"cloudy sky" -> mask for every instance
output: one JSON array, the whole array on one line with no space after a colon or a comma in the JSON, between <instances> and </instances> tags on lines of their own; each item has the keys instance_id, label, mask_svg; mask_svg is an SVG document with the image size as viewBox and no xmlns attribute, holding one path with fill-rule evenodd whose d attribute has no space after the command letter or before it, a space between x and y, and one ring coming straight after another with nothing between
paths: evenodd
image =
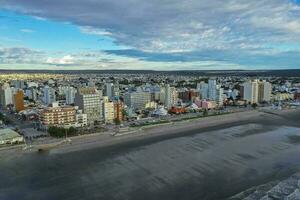
<instances>
[{"instance_id":1,"label":"cloudy sky","mask_svg":"<svg viewBox=\"0 0 300 200\"><path fill-rule=\"evenodd\" d=\"M300 69L300 0L0 0L0 69L143 69L166 70L237 69Z\"/></svg>"}]
</instances>

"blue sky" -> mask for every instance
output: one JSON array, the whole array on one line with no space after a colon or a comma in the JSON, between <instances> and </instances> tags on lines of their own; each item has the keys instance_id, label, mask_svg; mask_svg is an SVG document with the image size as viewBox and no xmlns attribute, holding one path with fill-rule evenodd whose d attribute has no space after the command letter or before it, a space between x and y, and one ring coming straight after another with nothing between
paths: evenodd
<instances>
[{"instance_id":1,"label":"blue sky","mask_svg":"<svg viewBox=\"0 0 300 200\"><path fill-rule=\"evenodd\" d=\"M230 0L226 1L212 0L175 0L171 2L167 0L124 0L120 1L108 0L88 0L84 1L76 0L53 0L49 1L29 0L0 0L0 69L145 69L164 70L239 69L300 69L300 0Z\"/></svg>"}]
</instances>

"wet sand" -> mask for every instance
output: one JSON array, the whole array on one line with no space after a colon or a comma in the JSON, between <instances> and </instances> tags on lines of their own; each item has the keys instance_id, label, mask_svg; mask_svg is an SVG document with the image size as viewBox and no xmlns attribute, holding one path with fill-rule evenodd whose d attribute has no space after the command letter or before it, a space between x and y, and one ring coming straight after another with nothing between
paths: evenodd
<instances>
[{"instance_id":1,"label":"wet sand","mask_svg":"<svg viewBox=\"0 0 300 200\"><path fill-rule=\"evenodd\" d=\"M112 199L131 199L135 200L146 199L161 199L166 200L179 199L226 199L249 188L272 181L284 179L296 172L300 171L300 111L294 112L282 112L275 114L261 114L257 117L251 117L244 120L231 121L227 123L214 124L210 126L193 127L184 131L174 127L179 132L173 132L169 134L160 134L149 137L142 137L126 140L121 136L119 142L96 146L86 149L82 148L70 150L65 146L43 154L33 153L21 155L14 160L1 158L0 167L0 199L6 200L23 199ZM158 132L155 128L146 131Z\"/></svg>"}]
</instances>

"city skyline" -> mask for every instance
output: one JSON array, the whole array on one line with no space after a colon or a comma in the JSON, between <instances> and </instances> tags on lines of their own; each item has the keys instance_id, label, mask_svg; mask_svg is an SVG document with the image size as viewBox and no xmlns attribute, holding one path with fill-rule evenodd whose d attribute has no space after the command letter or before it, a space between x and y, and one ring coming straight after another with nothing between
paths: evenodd
<instances>
[{"instance_id":1,"label":"city skyline","mask_svg":"<svg viewBox=\"0 0 300 200\"><path fill-rule=\"evenodd\" d=\"M0 0L0 69L39 69L72 70L85 69L104 70L111 69L174 70L257 69L300 69L300 41L300 0L286 0L242 1L232 0L224 2L215 0L209 1L205 0L173 1L149 1L126 0L119 2L106 0L94 1L58 0L46 1L30 0L25 2L18 0Z\"/></svg>"}]
</instances>

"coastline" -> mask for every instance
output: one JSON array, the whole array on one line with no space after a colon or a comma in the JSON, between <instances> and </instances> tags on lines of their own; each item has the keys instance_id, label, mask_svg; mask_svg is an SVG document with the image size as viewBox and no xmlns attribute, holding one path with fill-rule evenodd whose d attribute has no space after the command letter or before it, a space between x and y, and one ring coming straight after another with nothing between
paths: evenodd
<instances>
[{"instance_id":1,"label":"coastline","mask_svg":"<svg viewBox=\"0 0 300 200\"><path fill-rule=\"evenodd\" d=\"M118 136L112 136L108 133L104 134L99 134L82 136L74 137L71 144L66 144L62 145L50 150L50 154L60 154L79 151L83 150L87 150L95 148L101 148L129 143L139 143L142 145L146 143L156 142L161 140L168 139L204 132L208 132L214 130L232 126L250 123L255 120L262 120L266 117L270 117L277 118L282 115L300 111L298 110L290 110L276 111L273 113L267 113L257 110L248 111L208 117L204 118L194 119L187 121L176 122L171 124L162 124L158 126L152 127L143 127L138 130L130 131L131 133L127 134L123 134Z\"/></svg>"},{"instance_id":2,"label":"coastline","mask_svg":"<svg viewBox=\"0 0 300 200\"><path fill-rule=\"evenodd\" d=\"M266 119L266 117L273 118L283 117L281 116L295 112L299 112L299 109L295 110L287 110L267 112L260 110L247 111L207 117L165 124L161 124L156 126L137 128L116 136L112 136L111 132L98 133L89 135L85 135L72 137L70 143L60 141L58 145L48 150L48 154L62 154L98 148L127 145L130 143L140 144L141 145L153 142L157 142L162 140L189 135L197 133L206 132L231 126L251 123L254 121ZM14 157L23 155L27 153L33 153L39 150L35 148L23 151L24 145L20 145L20 147L16 147L5 149L0 149L0 157L4 155L9 155ZM12 151L18 154L16 155L12 155Z\"/></svg>"}]
</instances>

